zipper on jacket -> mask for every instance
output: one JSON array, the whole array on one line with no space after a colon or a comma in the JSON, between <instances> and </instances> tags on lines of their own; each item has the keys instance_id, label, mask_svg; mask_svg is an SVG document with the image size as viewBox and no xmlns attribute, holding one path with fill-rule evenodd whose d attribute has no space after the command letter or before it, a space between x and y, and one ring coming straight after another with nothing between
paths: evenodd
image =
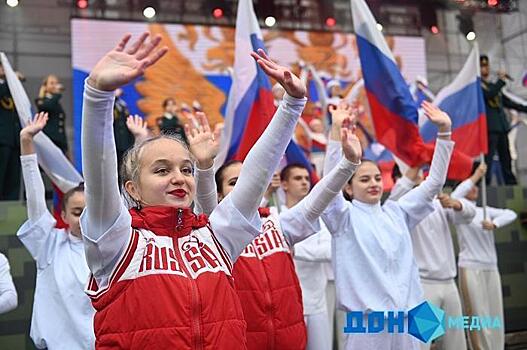
<instances>
[{"instance_id":1,"label":"zipper on jacket","mask_svg":"<svg viewBox=\"0 0 527 350\"><path fill-rule=\"evenodd\" d=\"M200 320L201 302L200 300L196 281L191 276L183 261L177 238L173 238L173 242L174 250L183 270L184 270L191 287L191 325L193 349L198 350L203 349L203 336L201 331ZM176 230L180 231L183 227L183 211L180 207L177 213ZM192 230L189 234L189 239L191 236Z\"/></svg>"},{"instance_id":2,"label":"zipper on jacket","mask_svg":"<svg viewBox=\"0 0 527 350\"><path fill-rule=\"evenodd\" d=\"M176 230L179 231L183 228L183 209L179 208L177 211L177 215Z\"/></svg>"}]
</instances>

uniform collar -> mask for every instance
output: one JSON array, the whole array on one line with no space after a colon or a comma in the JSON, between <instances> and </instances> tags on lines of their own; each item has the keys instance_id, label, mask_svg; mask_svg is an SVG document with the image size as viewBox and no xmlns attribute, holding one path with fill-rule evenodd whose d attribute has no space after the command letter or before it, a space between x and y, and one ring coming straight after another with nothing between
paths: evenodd
<instances>
[{"instance_id":1,"label":"uniform collar","mask_svg":"<svg viewBox=\"0 0 527 350\"><path fill-rule=\"evenodd\" d=\"M379 211L381 210L381 206L380 201L374 204L370 204L368 203L362 202L356 199L353 199L352 204L356 207L366 212L370 212Z\"/></svg>"},{"instance_id":2,"label":"uniform collar","mask_svg":"<svg viewBox=\"0 0 527 350\"><path fill-rule=\"evenodd\" d=\"M189 208L179 208L167 206L150 206L139 210L135 208L130 209L130 213L132 217L132 227L147 229L159 235L174 236L188 235L192 230L206 226L208 222L207 216L203 214L197 215Z\"/></svg>"}]
</instances>

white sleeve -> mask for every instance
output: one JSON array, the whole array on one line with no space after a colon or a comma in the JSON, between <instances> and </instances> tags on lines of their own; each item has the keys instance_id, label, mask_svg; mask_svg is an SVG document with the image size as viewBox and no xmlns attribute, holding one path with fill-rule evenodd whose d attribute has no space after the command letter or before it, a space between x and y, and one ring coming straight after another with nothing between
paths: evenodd
<instances>
[{"instance_id":1,"label":"white sleeve","mask_svg":"<svg viewBox=\"0 0 527 350\"><path fill-rule=\"evenodd\" d=\"M476 214L475 206L469 201L463 198L457 199L462 203L462 208L459 212L451 208L446 209L447 217L451 223L455 225L464 224L470 224L473 220Z\"/></svg>"},{"instance_id":2,"label":"white sleeve","mask_svg":"<svg viewBox=\"0 0 527 350\"><path fill-rule=\"evenodd\" d=\"M96 277L101 274L107 273L109 269L113 268L112 264L124 248L130 237L131 227L123 227L127 223L131 223L130 215L124 206L119 192L117 172L117 160L113 129L113 116L114 92L97 90L85 82L84 92L82 128L82 162L85 179L85 187L86 207L81 217L81 227L85 242L86 255L89 267Z\"/></svg>"},{"instance_id":3,"label":"white sleeve","mask_svg":"<svg viewBox=\"0 0 527 350\"><path fill-rule=\"evenodd\" d=\"M232 191L216 208L211 215L210 221L217 238L223 246L231 255L231 259L235 261L241 252L261 231L261 221L257 210L261 202L263 195L267 188L283 154L292 137L297 121L301 114L306 102L306 98L298 99L290 96L286 93L280 105L270 123L248 154L242 166L238 180ZM224 226L226 217L215 223L220 217L216 212L221 206L223 215L235 217L239 214L243 217L244 224L255 224L249 232L241 227L235 222L231 222L232 226ZM231 205L236 213L225 213L225 208ZM230 202L222 204L228 197Z\"/></svg>"},{"instance_id":4,"label":"white sleeve","mask_svg":"<svg viewBox=\"0 0 527 350\"><path fill-rule=\"evenodd\" d=\"M321 217L322 217L324 223L331 234L337 234L344 231L346 227L350 224L348 212L349 210L348 204L341 193L336 196L324 211ZM329 140L324 162L323 173L328 175L335 168L342 156L341 146L340 142L333 140Z\"/></svg>"},{"instance_id":5,"label":"white sleeve","mask_svg":"<svg viewBox=\"0 0 527 350\"><path fill-rule=\"evenodd\" d=\"M455 199L459 199L463 198L469 193L471 189L474 185L473 181L469 178L468 178L458 185L451 194L451 197Z\"/></svg>"},{"instance_id":6,"label":"white sleeve","mask_svg":"<svg viewBox=\"0 0 527 350\"><path fill-rule=\"evenodd\" d=\"M195 173L196 191L196 205L200 208L199 212L201 212L209 216L218 204L217 191L215 181L214 166L211 166L209 169L203 170L196 167Z\"/></svg>"},{"instance_id":7,"label":"white sleeve","mask_svg":"<svg viewBox=\"0 0 527 350\"><path fill-rule=\"evenodd\" d=\"M405 194L411 190L412 190L415 184L411 179L403 175L402 177L398 179L392 188L392 189L389 195L388 199L391 200L397 201L399 199Z\"/></svg>"},{"instance_id":8,"label":"white sleeve","mask_svg":"<svg viewBox=\"0 0 527 350\"><path fill-rule=\"evenodd\" d=\"M54 251L58 237L56 232L54 232L56 223L56 221L49 211L45 211L36 221L27 220L19 229L17 232L17 236L21 241L36 262L37 268L42 269L51 264L54 255Z\"/></svg>"},{"instance_id":9,"label":"white sleeve","mask_svg":"<svg viewBox=\"0 0 527 350\"><path fill-rule=\"evenodd\" d=\"M283 212L280 216L281 223L284 233L288 239L290 244L294 245L320 230L318 227L319 219L322 213L333 199L341 193L342 188L355 171L358 165L350 162L345 158L342 158L339 164L318 182L307 196L289 210ZM310 227L313 230L305 230ZM304 224L300 225L301 220Z\"/></svg>"},{"instance_id":10,"label":"white sleeve","mask_svg":"<svg viewBox=\"0 0 527 350\"><path fill-rule=\"evenodd\" d=\"M210 217L209 221L213 231L224 249L228 252L233 264L245 247L257 236L261 233L261 221L259 215L254 215L249 219L241 213L237 207L233 204L232 200L231 191L217 206L213 211Z\"/></svg>"},{"instance_id":11,"label":"white sleeve","mask_svg":"<svg viewBox=\"0 0 527 350\"><path fill-rule=\"evenodd\" d=\"M0 253L0 314L8 312L16 308L18 304L18 298L16 290L10 272L10 267L7 259L4 255Z\"/></svg>"},{"instance_id":12,"label":"white sleeve","mask_svg":"<svg viewBox=\"0 0 527 350\"><path fill-rule=\"evenodd\" d=\"M496 225L497 228L500 228L509 224L513 222L517 218L517 214L513 211L509 209L504 209L489 207L487 207L487 212L489 217L492 221L492 223Z\"/></svg>"},{"instance_id":13,"label":"white sleeve","mask_svg":"<svg viewBox=\"0 0 527 350\"><path fill-rule=\"evenodd\" d=\"M331 236L329 232L325 229L321 229L318 233L299 243L294 246L294 258L299 260L311 262L331 262Z\"/></svg>"},{"instance_id":14,"label":"white sleeve","mask_svg":"<svg viewBox=\"0 0 527 350\"><path fill-rule=\"evenodd\" d=\"M429 174L425 181L415 188L411 190L400 198L397 202L400 208L405 212L409 228L411 229L420 221L434 210L432 202L434 198L441 190L445 182L451 155L454 145L454 141L437 139Z\"/></svg>"},{"instance_id":15,"label":"white sleeve","mask_svg":"<svg viewBox=\"0 0 527 350\"><path fill-rule=\"evenodd\" d=\"M47 212L49 212L46 204L45 195L45 188L39 169L36 153L20 156L22 170L27 201L27 205L28 219L32 222L36 221Z\"/></svg>"}]
</instances>

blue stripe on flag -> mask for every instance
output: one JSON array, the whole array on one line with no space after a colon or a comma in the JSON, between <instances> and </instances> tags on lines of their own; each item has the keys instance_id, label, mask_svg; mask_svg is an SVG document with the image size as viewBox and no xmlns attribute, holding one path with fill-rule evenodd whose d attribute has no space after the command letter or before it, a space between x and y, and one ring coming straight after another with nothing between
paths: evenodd
<instances>
[{"instance_id":1,"label":"blue stripe on flag","mask_svg":"<svg viewBox=\"0 0 527 350\"><path fill-rule=\"evenodd\" d=\"M361 63L366 90L375 95L378 101L389 110L393 113L417 125L418 119L418 115L415 103L406 83L394 61L387 57L375 46L361 36L357 35L357 44L359 51Z\"/></svg>"},{"instance_id":2,"label":"blue stripe on flag","mask_svg":"<svg viewBox=\"0 0 527 350\"><path fill-rule=\"evenodd\" d=\"M479 77L477 79L460 90L453 94L444 98L438 107L450 116L452 123L452 129L454 130L463 126L474 122L479 119L480 115L485 113L485 109L481 89L481 83ZM429 121L428 121L421 127L420 132L425 142L429 142L435 139L437 131L437 127Z\"/></svg>"}]
</instances>

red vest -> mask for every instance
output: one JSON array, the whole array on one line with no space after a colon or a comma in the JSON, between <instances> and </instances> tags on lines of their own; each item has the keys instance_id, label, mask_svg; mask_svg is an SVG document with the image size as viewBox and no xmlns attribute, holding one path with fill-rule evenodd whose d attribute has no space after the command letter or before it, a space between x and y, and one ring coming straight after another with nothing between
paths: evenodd
<instances>
[{"instance_id":1,"label":"red vest","mask_svg":"<svg viewBox=\"0 0 527 350\"><path fill-rule=\"evenodd\" d=\"M305 349L307 340L306 327L304 322L301 289L295 270L290 250L281 229L277 215L270 215L267 207L259 210L262 218L262 233L247 246L234 265L233 274L235 281L235 286L241 302L247 324L247 346L249 350L263 349Z\"/></svg>"},{"instance_id":2,"label":"red vest","mask_svg":"<svg viewBox=\"0 0 527 350\"><path fill-rule=\"evenodd\" d=\"M246 349L245 324L240 303L235 291L231 271L232 267L230 259L207 224L209 220L204 215L196 216L190 210L167 207L149 207L139 211L131 209L133 231L128 246L111 275L107 288L98 288L94 278L90 279L88 291L96 311L94 322L97 349L229 349Z\"/></svg>"}]
</instances>

